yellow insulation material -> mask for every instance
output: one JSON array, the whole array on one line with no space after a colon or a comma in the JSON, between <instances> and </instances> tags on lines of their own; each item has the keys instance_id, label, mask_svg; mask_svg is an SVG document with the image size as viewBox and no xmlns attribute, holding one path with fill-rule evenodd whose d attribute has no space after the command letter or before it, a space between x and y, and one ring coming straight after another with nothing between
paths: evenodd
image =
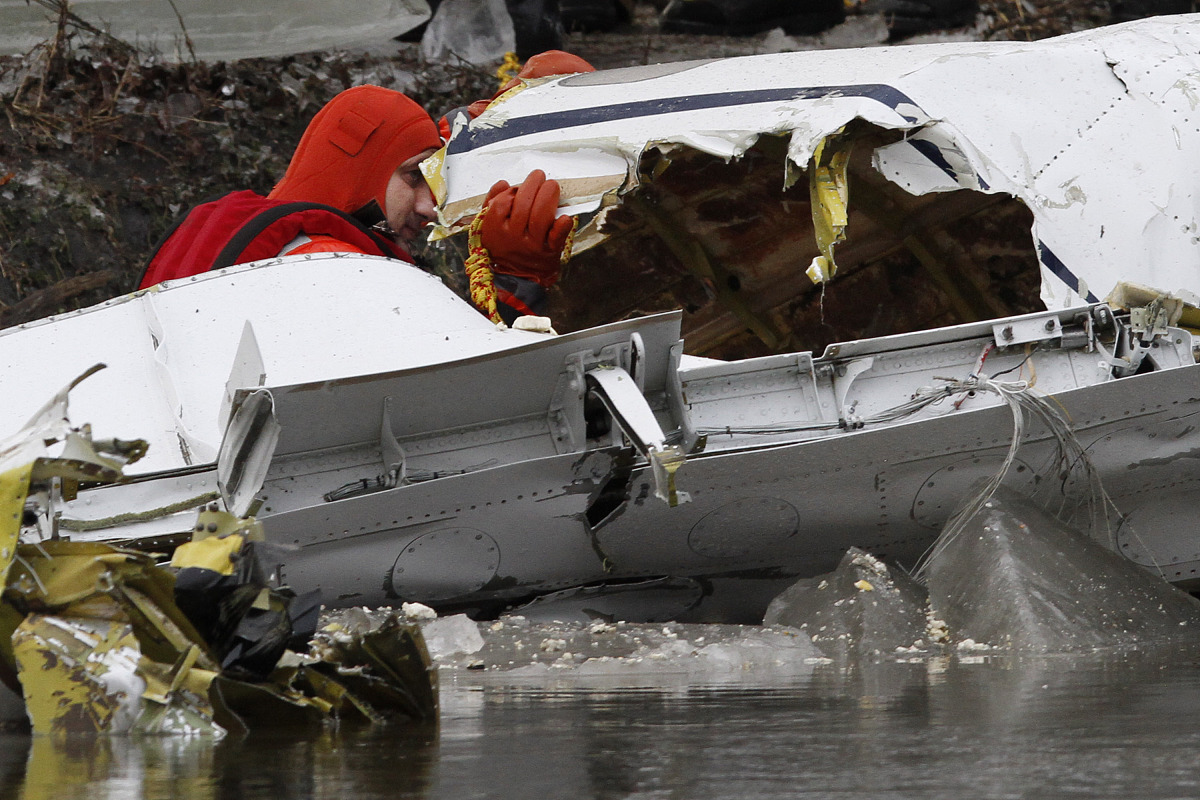
<instances>
[{"instance_id":1,"label":"yellow insulation material","mask_svg":"<svg viewBox=\"0 0 1200 800\"><path fill-rule=\"evenodd\" d=\"M815 239L821 254L812 261L806 273L814 283L822 283L833 277L836 272L836 263L834 259L834 245L846 238L844 232L848 222L848 184L847 171L851 150L850 142L836 142L830 137L821 142L816 149L809 166L810 196Z\"/></svg>"}]
</instances>

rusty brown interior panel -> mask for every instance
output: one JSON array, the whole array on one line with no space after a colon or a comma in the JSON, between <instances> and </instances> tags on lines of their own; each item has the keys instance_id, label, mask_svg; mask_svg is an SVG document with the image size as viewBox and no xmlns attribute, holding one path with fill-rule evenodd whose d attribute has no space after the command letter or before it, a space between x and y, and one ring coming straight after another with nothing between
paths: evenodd
<instances>
[{"instance_id":1,"label":"rusty brown interior panel","mask_svg":"<svg viewBox=\"0 0 1200 800\"><path fill-rule=\"evenodd\" d=\"M786 138L765 136L743 157L729 162L694 150L681 150L666 156L650 152L642 159L642 185L607 216L604 229L611 238L574 258L552 294L550 312L559 330L574 330L649 313L681 308L688 353L733 359L797 350L820 351L828 343L950 325L1041 309L1038 267L1031 234L1032 216L1023 204L1009 196L963 191L915 197L883 178L870 164L874 148L896 140L900 135L862 124L846 131L855 142L849 169L849 220L845 241L836 246L837 275L822 290L804 274L816 254L807 177L802 173L790 188L784 189Z\"/></svg>"}]
</instances>

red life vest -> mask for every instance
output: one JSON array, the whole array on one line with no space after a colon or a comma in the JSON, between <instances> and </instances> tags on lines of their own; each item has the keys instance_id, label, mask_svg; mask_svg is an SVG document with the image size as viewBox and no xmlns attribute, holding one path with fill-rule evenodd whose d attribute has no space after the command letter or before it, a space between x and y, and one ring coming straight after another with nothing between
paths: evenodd
<instances>
[{"instance_id":1,"label":"red life vest","mask_svg":"<svg viewBox=\"0 0 1200 800\"><path fill-rule=\"evenodd\" d=\"M274 257L300 234L331 236L352 246L360 252L411 261L409 254L398 246L372 231L348 214L324 204L271 200L248 190L231 193L195 207L163 237L149 259L138 288L147 288L163 281L187 277L211 270Z\"/></svg>"}]
</instances>

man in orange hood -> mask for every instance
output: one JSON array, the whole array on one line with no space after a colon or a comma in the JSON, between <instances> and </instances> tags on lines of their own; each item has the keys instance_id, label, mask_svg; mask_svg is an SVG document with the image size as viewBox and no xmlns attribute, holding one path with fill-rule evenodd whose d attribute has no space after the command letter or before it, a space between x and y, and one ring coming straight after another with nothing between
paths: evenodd
<instances>
[{"instance_id":1,"label":"man in orange hood","mask_svg":"<svg viewBox=\"0 0 1200 800\"><path fill-rule=\"evenodd\" d=\"M436 218L433 198L418 165L442 146L440 136L430 116L416 103L399 92L368 85L345 90L323 107L309 124L282 179L267 197L272 201L319 202L345 212L365 224L389 233L399 246L408 248L423 227ZM319 252L329 248L298 248L292 252Z\"/></svg>"},{"instance_id":2,"label":"man in orange hood","mask_svg":"<svg viewBox=\"0 0 1200 800\"><path fill-rule=\"evenodd\" d=\"M307 128L282 179L266 198L251 191L234 192L194 208L164 238L151 257L138 288L229 266L282 255L324 252L355 252L413 261L409 249L422 228L435 219L434 200L418 164L442 146L437 126L420 106L401 93L375 86L358 86L339 93L318 112ZM559 186L537 171L519 188L500 183L489 193L489 219L483 229L483 247L495 253L490 263L496 274L516 277L495 282L509 288L499 294L501 316L509 318L536 311L558 271L558 260L569 234L570 220L555 220Z\"/></svg>"}]
</instances>

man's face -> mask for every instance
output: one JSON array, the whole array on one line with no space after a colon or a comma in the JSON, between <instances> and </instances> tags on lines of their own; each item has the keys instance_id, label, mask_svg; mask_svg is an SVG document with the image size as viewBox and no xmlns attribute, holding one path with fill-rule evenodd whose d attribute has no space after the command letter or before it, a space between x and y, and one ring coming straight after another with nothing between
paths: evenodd
<instances>
[{"instance_id":1,"label":"man's face","mask_svg":"<svg viewBox=\"0 0 1200 800\"><path fill-rule=\"evenodd\" d=\"M413 242L423 227L436 219L435 206L432 194L418 166L420 162L434 153L435 149L428 149L401 164L392 175L387 186L385 198L385 213L388 225L394 231L399 242L406 245Z\"/></svg>"}]
</instances>

